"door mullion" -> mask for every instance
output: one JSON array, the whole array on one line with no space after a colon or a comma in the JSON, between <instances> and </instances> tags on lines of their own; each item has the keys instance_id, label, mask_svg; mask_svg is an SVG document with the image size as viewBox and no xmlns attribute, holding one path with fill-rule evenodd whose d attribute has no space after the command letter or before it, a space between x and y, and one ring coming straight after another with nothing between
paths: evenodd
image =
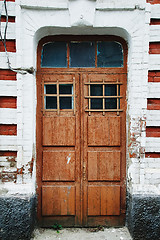
<instances>
[{"instance_id":1,"label":"door mullion","mask_svg":"<svg viewBox=\"0 0 160 240\"><path fill-rule=\"evenodd\" d=\"M89 94L90 96L90 91L87 85L85 85L85 82L88 82L88 75L86 72L84 75L84 72L81 78L81 138L82 136L81 144L81 148L82 148L81 152L82 156L81 154L82 174L82 180L83 198L82 204L83 212L83 217L82 215L83 222L82 220L83 226L87 226L87 208L88 190L87 171L87 154L88 150L87 145L87 116L85 112L86 106L88 109L88 104L92 104L90 103L92 102L88 103L88 99L85 98L85 95L87 95L89 90Z\"/></svg>"}]
</instances>

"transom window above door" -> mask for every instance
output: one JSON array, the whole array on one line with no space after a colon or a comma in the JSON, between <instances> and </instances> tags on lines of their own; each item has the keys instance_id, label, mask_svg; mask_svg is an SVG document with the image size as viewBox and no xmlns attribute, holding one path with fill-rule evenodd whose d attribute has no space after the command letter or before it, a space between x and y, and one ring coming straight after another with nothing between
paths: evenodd
<instances>
[{"instance_id":1,"label":"transom window above door","mask_svg":"<svg viewBox=\"0 0 160 240\"><path fill-rule=\"evenodd\" d=\"M114 41L72 41L68 42L60 41L49 42L44 44L42 49L41 56L41 67L44 68L96 68L94 67L100 68L118 67L117 68L123 67L123 49L121 43Z\"/></svg>"}]
</instances>

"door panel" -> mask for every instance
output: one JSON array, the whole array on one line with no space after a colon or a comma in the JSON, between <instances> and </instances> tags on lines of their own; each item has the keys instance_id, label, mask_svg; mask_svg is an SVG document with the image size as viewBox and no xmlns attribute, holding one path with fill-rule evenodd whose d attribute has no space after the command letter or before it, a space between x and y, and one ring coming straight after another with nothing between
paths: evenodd
<instances>
[{"instance_id":1,"label":"door panel","mask_svg":"<svg viewBox=\"0 0 160 240\"><path fill-rule=\"evenodd\" d=\"M88 145L91 146L120 146L120 117L103 117L99 116L99 117L94 116L96 117L89 116L88 119Z\"/></svg>"},{"instance_id":2,"label":"door panel","mask_svg":"<svg viewBox=\"0 0 160 240\"><path fill-rule=\"evenodd\" d=\"M71 186L43 186L42 189L42 216L61 216L75 215L75 187Z\"/></svg>"},{"instance_id":3,"label":"door panel","mask_svg":"<svg viewBox=\"0 0 160 240\"><path fill-rule=\"evenodd\" d=\"M75 144L75 117L45 117L47 116L43 117L43 145L48 146L74 146Z\"/></svg>"},{"instance_id":4,"label":"door panel","mask_svg":"<svg viewBox=\"0 0 160 240\"><path fill-rule=\"evenodd\" d=\"M88 186L88 216L105 216L109 215L113 216L116 215L120 215L120 186L98 186L94 185L92 186Z\"/></svg>"},{"instance_id":5,"label":"door panel","mask_svg":"<svg viewBox=\"0 0 160 240\"><path fill-rule=\"evenodd\" d=\"M110 151L102 152L94 151L92 152L88 152L88 181L102 181L106 180L115 181L119 181L120 179L120 166L121 156L120 151L113 151L115 152Z\"/></svg>"},{"instance_id":6,"label":"door panel","mask_svg":"<svg viewBox=\"0 0 160 240\"><path fill-rule=\"evenodd\" d=\"M75 179L75 152L67 151L68 152L56 151L43 151L43 180L46 181L74 181Z\"/></svg>"}]
</instances>

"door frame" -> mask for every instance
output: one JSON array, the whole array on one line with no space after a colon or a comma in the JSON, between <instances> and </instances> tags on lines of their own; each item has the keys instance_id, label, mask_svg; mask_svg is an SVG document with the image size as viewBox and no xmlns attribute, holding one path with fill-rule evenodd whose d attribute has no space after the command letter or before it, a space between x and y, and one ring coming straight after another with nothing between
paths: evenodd
<instances>
[{"instance_id":1,"label":"door frame","mask_svg":"<svg viewBox=\"0 0 160 240\"><path fill-rule=\"evenodd\" d=\"M41 95L39 90L41 87L41 78L43 74L47 74L48 75L61 73L62 74L73 73L71 74L84 73L99 73L112 74L114 70L115 75L116 74L123 74L127 75L127 59L128 53L127 44L124 39L114 36L94 36L88 35L83 36L65 35L62 35L58 36L51 36L45 37L39 41L38 47L37 50L37 72L36 77L37 85L36 83L37 89L37 99L36 122L36 146L37 160L36 169L37 175L36 173L37 183L37 196L41 196L41 184L42 154L42 131L39 131L40 128L42 124L41 123L42 114L41 107ZM124 63L123 67L117 68L69 68L69 66L66 68L41 68L41 53L43 45L44 44L53 41L116 41L122 44L123 50L123 57ZM41 219L41 202L39 202L41 198L38 197L37 217L40 221ZM125 171L123 176L126 180L126 161L125 164ZM124 194L126 195L126 185L125 188ZM81 211L81 216L83 213L83 208ZM67 59L69 56L69 54L67 54ZM126 151L125 153L125 160L126 158ZM127 86L127 81L126 83L126 88ZM126 109L125 107L125 111L126 113ZM126 133L126 128L125 131Z\"/></svg>"}]
</instances>

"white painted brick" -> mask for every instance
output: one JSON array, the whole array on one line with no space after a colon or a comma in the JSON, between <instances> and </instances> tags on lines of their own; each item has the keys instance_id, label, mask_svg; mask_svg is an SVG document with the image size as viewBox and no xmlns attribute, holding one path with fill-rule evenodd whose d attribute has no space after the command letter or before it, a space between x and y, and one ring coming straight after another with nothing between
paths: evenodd
<instances>
[{"instance_id":1,"label":"white painted brick","mask_svg":"<svg viewBox=\"0 0 160 240\"><path fill-rule=\"evenodd\" d=\"M142 95L142 92L134 92L130 94L130 98L131 97L137 98L137 100L140 99L141 99ZM147 97L147 92L144 92L143 95L145 97ZM140 100L139 100L139 101L140 101Z\"/></svg>"},{"instance_id":2,"label":"white painted brick","mask_svg":"<svg viewBox=\"0 0 160 240\"><path fill-rule=\"evenodd\" d=\"M110 0L106 1L97 1L96 9L99 10L134 10L137 5L137 8L144 9L145 7L144 0L143 2L141 1L142 2L135 0L127 0L119 1L113 0Z\"/></svg>"},{"instance_id":3,"label":"white painted brick","mask_svg":"<svg viewBox=\"0 0 160 240\"><path fill-rule=\"evenodd\" d=\"M7 162L5 162L1 161L1 157L0 160L0 167L7 167L7 170L10 166L10 162L5 161Z\"/></svg>"},{"instance_id":4,"label":"white painted brick","mask_svg":"<svg viewBox=\"0 0 160 240\"><path fill-rule=\"evenodd\" d=\"M17 83L16 81L2 80L0 82L0 96L17 96Z\"/></svg>"},{"instance_id":5,"label":"white painted brick","mask_svg":"<svg viewBox=\"0 0 160 240\"><path fill-rule=\"evenodd\" d=\"M147 110L147 114L146 125L149 126L160 126L160 110Z\"/></svg>"},{"instance_id":6,"label":"white painted brick","mask_svg":"<svg viewBox=\"0 0 160 240\"><path fill-rule=\"evenodd\" d=\"M150 42L153 42L160 41L160 25L151 25L150 28Z\"/></svg>"},{"instance_id":7,"label":"white painted brick","mask_svg":"<svg viewBox=\"0 0 160 240\"><path fill-rule=\"evenodd\" d=\"M154 185L160 184L160 169L157 169L157 172L154 172L150 171L150 173L147 173L146 171L145 176L145 183L147 180L148 184L154 184L156 184Z\"/></svg>"},{"instance_id":8,"label":"white painted brick","mask_svg":"<svg viewBox=\"0 0 160 240\"><path fill-rule=\"evenodd\" d=\"M156 168L157 169L153 168L146 168L145 171L147 173L155 173L153 174L159 173L159 179L160 177L160 169Z\"/></svg>"},{"instance_id":9,"label":"white painted brick","mask_svg":"<svg viewBox=\"0 0 160 240\"><path fill-rule=\"evenodd\" d=\"M17 144L17 136L10 136L0 135L0 145L3 146L16 146Z\"/></svg>"},{"instance_id":10,"label":"white painted brick","mask_svg":"<svg viewBox=\"0 0 160 240\"><path fill-rule=\"evenodd\" d=\"M151 5L151 18L160 18L160 4L154 4L156 5Z\"/></svg>"},{"instance_id":11,"label":"white painted brick","mask_svg":"<svg viewBox=\"0 0 160 240\"><path fill-rule=\"evenodd\" d=\"M156 168L154 169L159 168L160 170L160 158L159 160L158 158L159 162L155 163L148 163L148 167L152 168Z\"/></svg>"},{"instance_id":12,"label":"white painted brick","mask_svg":"<svg viewBox=\"0 0 160 240\"><path fill-rule=\"evenodd\" d=\"M132 56L132 60L133 58L138 59L136 58L141 59L143 56L143 52L139 53L141 52L137 53L139 52L133 52Z\"/></svg>"},{"instance_id":13,"label":"white painted brick","mask_svg":"<svg viewBox=\"0 0 160 240\"><path fill-rule=\"evenodd\" d=\"M154 83L156 82L153 83L149 82L148 85L148 98L160 98L160 83Z\"/></svg>"},{"instance_id":14,"label":"white painted brick","mask_svg":"<svg viewBox=\"0 0 160 240\"><path fill-rule=\"evenodd\" d=\"M15 16L15 2L6 2L7 6L8 15L11 16ZM3 7L2 15L6 15L5 12L4 5L3 5L3 1L0 1L0 9L2 9L2 5Z\"/></svg>"},{"instance_id":15,"label":"white painted brick","mask_svg":"<svg viewBox=\"0 0 160 240\"><path fill-rule=\"evenodd\" d=\"M10 23L9 21L7 29L7 33L6 38L9 39L16 39L15 30L15 23ZM1 23L1 24L2 38L4 36L4 32L6 23L4 22Z\"/></svg>"},{"instance_id":16,"label":"white painted brick","mask_svg":"<svg viewBox=\"0 0 160 240\"><path fill-rule=\"evenodd\" d=\"M31 160L32 156L32 152L30 151L23 151L23 159L26 159L26 162L29 158L29 162Z\"/></svg>"},{"instance_id":17,"label":"white painted brick","mask_svg":"<svg viewBox=\"0 0 160 240\"><path fill-rule=\"evenodd\" d=\"M0 68L7 69L8 69L7 59L6 54L5 52L1 52L0 63ZM8 52L9 58L11 65L12 68L15 68L16 66L16 53Z\"/></svg>"},{"instance_id":18,"label":"white painted brick","mask_svg":"<svg viewBox=\"0 0 160 240\"><path fill-rule=\"evenodd\" d=\"M12 109L6 108L7 109L0 108L0 123L3 124L16 124L17 122L17 111L16 109Z\"/></svg>"},{"instance_id":19,"label":"white painted brick","mask_svg":"<svg viewBox=\"0 0 160 240\"><path fill-rule=\"evenodd\" d=\"M156 137L146 137L146 152L159 152L160 150L160 138Z\"/></svg>"},{"instance_id":20,"label":"white painted brick","mask_svg":"<svg viewBox=\"0 0 160 240\"><path fill-rule=\"evenodd\" d=\"M0 156L0 162L7 162L8 161L8 157L4 156Z\"/></svg>"},{"instance_id":21,"label":"white painted brick","mask_svg":"<svg viewBox=\"0 0 160 240\"><path fill-rule=\"evenodd\" d=\"M113 0L108 0L104 1L85 1L96 6L97 2L105 2L106 6L104 9L116 7L116 9L127 10L127 7L131 7L133 11L99 11L102 6L99 6L98 14L93 21L94 26L101 26L98 30L91 28L85 27L89 23L84 21L83 28L77 28L77 30L72 30L65 29L66 33L77 34L112 34L121 36L127 39L127 33L128 35L129 57L129 61L128 68L129 72L128 76L128 113L131 123L131 130L137 134L137 153L140 149L140 147L145 146L144 130L140 125L140 119L145 116L147 100L147 82L149 34L149 13L144 11L134 10L135 4L141 7L146 6L146 0L123 0L119 1ZM33 65L36 51L36 44L35 39L37 40L49 34L62 34L60 29L56 30L54 28L56 26L64 27L69 26L69 15L73 12L65 11L60 11L65 13L58 11L47 11L47 8L58 8L66 6L66 8L75 1L56 0L52 1L34 0L20 0L16 2L16 11L18 8L16 19L16 37L18 53L14 57L18 66L28 66ZM36 114L36 97L35 90L36 82L34 77L28 74L24 76L17 75L17 86L15 82L15 90L9 90L8 84L5 90L5 94L10 91L10 95L17 94L18 96L17 106L18 106L17 112L11 120L16 122L16 118L18 118L18 137L10 138L2 137L0 149L19 150L18 155L17 166L27 165L28 161L30 161L33 154L33 145L35 144ZM128 172L132 179L131 184L136 186L132 192L152 192L156 193L156 188L150 190L150 181L153 177L154 171L149 172L145 171L145 168L157 169L159 165L156 161L147 159L145 164L145 158L140 159L131 159L132 165ZM150 138L146 144L147 147L159 149L159 143L154 137L154 141ZM158 96L159 92L155 85L148 91L150 97L154 92L154 96ZM151 61L152 55L149 60L151 65L156 69L159 64L158 60ZM0 67L5 65L7 69L9 67L4 64L4 53L0 58ZM28 173L24 177L26 183L32 181ZM9 121L9 113L5 113L7 119L3 116L4 121ZM151 36L154 37L155 30L151 29ZM153 122L159 119L151 120L151 111L148 119ZM43 27L52 25L53 29L46 27L43 31ZM26 184L28 193L31 191L27 184ZM101 28L106 25L109 28ZM22 8L18 5L20 1ZM42 9L38 12L36 8ZM23 193L23 186L20 184ZM22 179L17 180L22 183ZM5 80L2 84L6 84ZM21 192L18 188L17 192ZM35 8L32 11L31 7ZM139 181L141 183L138 187ZM157 181L158 177L154 180ZM99 21L97 17L99 15ZM33 46L34 42L35 48Z\"/></svg>"},{"instance_id":22,"label":"white painted brick","mask_svg":"<svg viewBox=\"0 0 160 240\"><path fill-rule=\"evenodd\" d=\"M149 70L160 70L160 54L150 54L149 57Z\"/></svg>"},{"instance_id":23,"label":"white painted brick","mask_svg":"<svg viewBox=\"0 0 160 240\"><path fill-rule=\"evenodd\" d=\"M24 0L20 0L20 6L24 8L39 9L63 9L61 10L66 9L68 9L68 6L67 1L61 0L55 1L45 0L45 2L41 0L26 0L28 1Z\"/></svg>"},{"instance_id":24,"label":"white painted brick","mask_svg":"<svg viewBox=\"0 0 160 240\"><path fill-rule=\"evenodd\" d=\"M3 162L7 162L8 160L14 158L11 156L0 156L0 161ZM16 156L15 158L14 156L15 162L17 160Z\"/></svg>"},{"instance_id":25,"label":"white painted brick","mask_svg":"<svg viewBox=\"0 0 160 240\"><path fill-rule=\"evenodd\" d=\"M10 172L16 172L17 170L17 168L15 168L9 167L11 168L4 168L4 172L5 171L12 173Z\"/></svg>"},{"instance_id":26,"label":"white painted brick","mask_svg":"<svg viewBox=\"0 0 160 240\"><path fill-rule=\"evenodd\" d=\"M2 144L3 142L1 143L0 147L0 150L3 151L17 151L18 149L17 145L6 145ZM1 139L1 134L0 137Z\"/></svg>"}]
</instances>

